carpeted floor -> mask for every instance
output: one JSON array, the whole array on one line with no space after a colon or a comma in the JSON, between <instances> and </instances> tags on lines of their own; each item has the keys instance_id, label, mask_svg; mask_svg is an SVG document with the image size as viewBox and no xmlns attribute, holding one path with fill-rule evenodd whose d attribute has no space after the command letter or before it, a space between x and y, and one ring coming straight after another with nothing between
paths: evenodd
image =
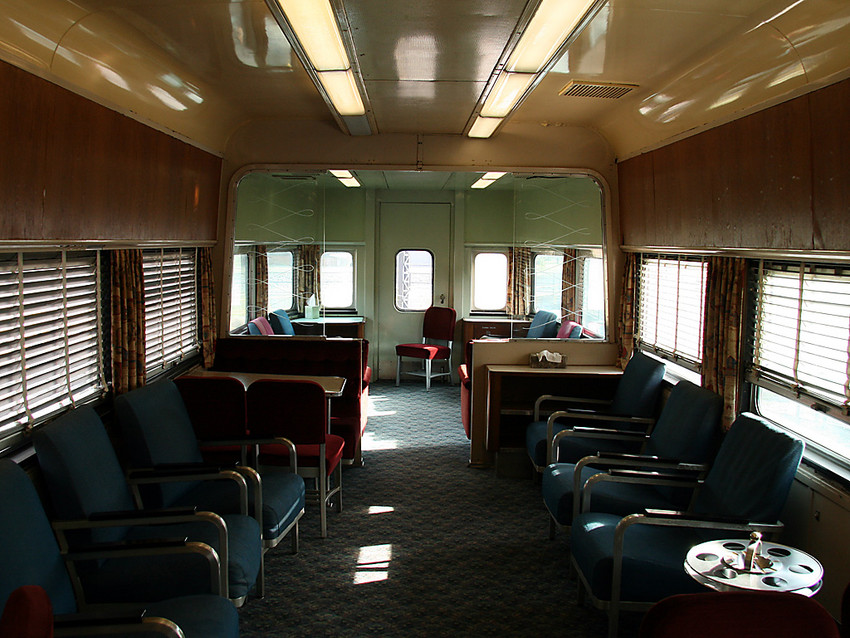
<instances>
[{"instance_id":1,"label":"carpeted floor","mask_svg":"<svg viewBox=\"0 0 850 638\"><path fill-rule=\"evenodd\" d=\"M266 555L266 598L249 600L240 611L243 636L333 637L506 636L606 636L607 616L599 610L576 604L575 583L569 577L564 537L549 542L547 518L537 487L531 479L498 478L492 470L468 469L468 442L461 427L459 388L438 383L427 394L422 383L409 382L399 388L387 383L374 383L371 389L372 408L364 441L364 466L343 471L343 511L329 514L329 538L320 539L316 506L309 506L302 520L300 552L293 556L286 541ZM624 618L623 638L634 635L637 619Z\"/></svg>"}]
</instances>

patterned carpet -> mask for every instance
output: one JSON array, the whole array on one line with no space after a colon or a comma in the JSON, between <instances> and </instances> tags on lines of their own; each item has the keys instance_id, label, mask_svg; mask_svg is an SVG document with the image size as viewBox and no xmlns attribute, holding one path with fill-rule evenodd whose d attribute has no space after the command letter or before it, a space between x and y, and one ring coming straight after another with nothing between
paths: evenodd
<instances>
[{"instance_id":1,"label":"patterned carpet","mask_svg":"<svg viewBox=\"0 0 850 638\"><path fill-rule=\"evenodd\" d=\"M266 555L266 598L249 600L240 611L243 637L544 636L606 636L607 616L600 610L576 605L575 584L569 577L564 537L549 542L546 513L533 480L497 477L492 470L468 469L468 445L460 421L459 387L437 384L426 394L423 383L409 382L399 388L387 383L374 383L371 389L372 408L364 441L364 466L343 471L343 512L330 512L328 538L320 539L317 511L309 504L301 525L301 546L298 555L292 555L286 542ZM626 618L622 637L633 635L637 620Z\"/></svg>"}]
</instances>

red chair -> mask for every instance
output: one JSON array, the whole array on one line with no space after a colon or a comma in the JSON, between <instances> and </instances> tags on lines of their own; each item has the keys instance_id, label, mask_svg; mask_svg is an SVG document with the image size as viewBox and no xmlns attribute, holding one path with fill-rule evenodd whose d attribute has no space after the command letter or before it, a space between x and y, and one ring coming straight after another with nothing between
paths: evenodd
<instances>
[{"instance_id":1,"label":"red chair","mask_svg":"<svg viewBox=\"0 0 850 638\"><path fill-rule=\"evenodd\" d=\"M272 465L287 466L294 462L297 473L304 478L315 480L316 489L308 492L318 501L320 513L321 535L324 539L327 535L327 510L335 495L338 512L342 510L342 484L341 461L344 448L344 438L328 433L328 404L322 387L316 382L304 380L278 380L262 379L253 382L247 389L248 428L251 438L269 441L260 444L257 460L258 468ZM272 439L287 439L295 445L296 454L293 460L286 445L274 444Z\"/></svg>"},{"instance_id":2,"label":"red chair","mask_svg":"<svg viewBox=\"0 0 850 638\"><path fill-rule=\"evenodd\" d=\"M436 377L445 376L451 377L450 361L451 355L451 345L454 337L456 318L456 312L453 308L435 307L431 306L425 313L423 325L423 338L421 343L411 343L396 345L397 363L396 386L400 383L402 358L407 357L422 360L424 364L424 372L407 372L407 374L426 377L426 389L430 391L431 379ZM447 363L447 372L432 373L432 361L443 361Z\"/></svg>"},{"instance_id":3,"label":"red chair","mask_svg":"<svg viewBox=\"0 0 850 638\"><path fill-rule=\"evenodd\" d=\"M266 317L258 317L248 322L248 333L251 335L265 335L267 336L275 334L271 325Z\"/></svg>"},{"instance_id":4,"label":"red chair","mask_svg":"<svg viewBox=\"0 0 850 638\"><path fill-rule=\"evenodd\" d=\"M10 593L4 607L0 621L0 636L5 636L19 638L52 638L54 634L54 619L51 602L47 593L41 586L33 585L25 585L17 588Z\"/></svg>"},{"instance_id":5,"label":"red chair","mask_svg":"<svg viewBox=\"0 0 850 638\"><path fill-rule=\"evenodd\" d=\"M725 638L798 638L802 636L816 636L820 638L839 638L838 626L826 609L814 600L800 594L776 592L731 591L673 595L658 602L647 611L640 628L639 638L714 638L718 636Z\"/></svg>"},{"instance_id":6,"label":"red chair","mask_svg":"<svg viewBox=\"0 0 850 638\"><path fill-rule=\"evenodd\" d=\"M472 341L468 341L465 348L465 357L464 362L458 368L458 374L460 383L461 397L461 414L462 422L467 438L471 440L471 391L472 383L471 379L472 367Z\"/></svg>"}]
</instances>

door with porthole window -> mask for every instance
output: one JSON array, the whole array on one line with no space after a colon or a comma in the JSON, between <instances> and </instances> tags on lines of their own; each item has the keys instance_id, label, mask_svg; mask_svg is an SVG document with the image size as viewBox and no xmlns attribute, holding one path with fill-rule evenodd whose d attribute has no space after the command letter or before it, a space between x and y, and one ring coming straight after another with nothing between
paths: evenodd
<instances>
[{"instance_id":1,"label":"door with porthole window","mask_svg":"<svg viewBox=\"0 0 850 638\"><path fill-rule=\"evenodd\" d=\"M396 368L395 346L400 343L420 342L424 312L431 305L452 306L451 283L451 240L452 206L447 203L398 203L382 202L379 208L376 265L376 315L377 329L374 333L378 355L378 376L382 379L394 379Z\"/></svg>"}]
</instances>

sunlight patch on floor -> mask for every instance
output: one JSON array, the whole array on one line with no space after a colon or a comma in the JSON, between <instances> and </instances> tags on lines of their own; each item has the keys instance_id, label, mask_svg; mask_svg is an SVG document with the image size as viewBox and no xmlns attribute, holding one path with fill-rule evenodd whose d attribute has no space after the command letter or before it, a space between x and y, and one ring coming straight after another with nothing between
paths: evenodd
<instances>
[{"instance_id":1,"label":"sunlight patch on floor","mask_svg":"<svg viewBox=\"0 0 850 638\"><path fill-rule=\"evenodd\" d=\"M390 513L394 512L394 508L389 506L370 506L368 509L368 514L379 514Z\"/></svg>"},{"instance_id":2,"label":"sunlight patch on floor","mask_svg":"<svg viewBox=\"0 0 850 638\"><path fill-rule=\"evenodd\" d=\"M366 432L363 436L361 442L361 450L366 451L384 450L393 449L399 449L398 441L394 439L387 439L383 440L376 438L374 433Z\"/></svg>"},{"instance_id":3,"label":"sunlight patch on floor","mask_svg":"<svg viewBox=\"0 0 850 638\"><path fill-rule=\"evenodd\" d=\"M388 400L387 396L379 395L374 395L369 397L369 402L367 414L368 417L389 416L397 414L396 410L380 410L380 404Z\"/></svg>"},{"instance_id":4,"label":"sunlight patch on floor","mask_svg":"<svg viewBox=\"0 0 850 638\"><path fill-rule=\"evenodd\" d=\"M392 555L392 544L381 544L383 545L362 546L359 551L357 566L354 576L353 584L361 584L384 581L388 579L388 570Z\"/></svg>"}]
</instances>

